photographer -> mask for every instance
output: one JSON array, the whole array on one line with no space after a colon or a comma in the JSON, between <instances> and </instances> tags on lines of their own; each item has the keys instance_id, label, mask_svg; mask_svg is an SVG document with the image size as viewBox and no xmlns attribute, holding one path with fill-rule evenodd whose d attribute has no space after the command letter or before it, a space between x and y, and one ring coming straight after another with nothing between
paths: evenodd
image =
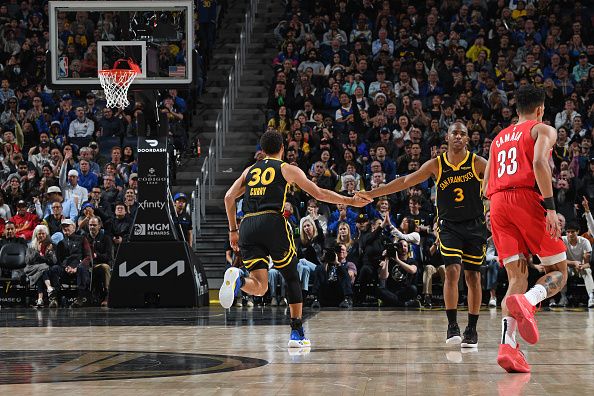
<instances>
[{"instance_id":1,"label":"photographer","mask_svg":"<svg viewBox=\"0 0 594 396\"><path fill-rule=\"evenodd\" d=\"M399 240L398 242L386 245L386 249L383 254L383 258L380 262L380 270L379 275L381 287L378 290L378 297L383 301L385 305L393 306L420 307L420 302L416 299L417 295L417 289L414 283L415 276L417 271L417 266L415 261L409 258L409 243L403 240Z\"/></svg>"},{"instance_id":2,"label":"photographer","mask_svg":"<svg viewBox=\"0 0 594 396\"><path fill-rule=\"evenodd\" d=\"M340 263L335 249L325 249L323 256L323 263L316 268L315 273L315 281L313 290L316 300L312 306L318 306L317 301L320 306L329 307L352 308L352 291L350 277L345 266Z\"/></svg>"}]
</instances>

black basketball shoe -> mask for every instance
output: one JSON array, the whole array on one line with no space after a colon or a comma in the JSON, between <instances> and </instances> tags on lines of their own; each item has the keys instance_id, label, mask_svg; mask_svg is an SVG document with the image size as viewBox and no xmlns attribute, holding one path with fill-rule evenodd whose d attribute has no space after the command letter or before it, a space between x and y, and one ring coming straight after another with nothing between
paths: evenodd
<instances>
[{"instance_id":1,"label":"black basketball shoe","mask_svg":"<svg viewBox=\"0 0 594 396\"><path fill-rule=\"evenodd\" d=\"M447 333L446 344L460 344L460 343L462 339L460 335L460 329L457 323L453 323L448 325Z\"/></svg>"},{"instance_id":2,"label":"black basketball shoe","mask_svg":"<svg viewBox=\"0 0 594 396\"><path fill-rule=\"evenodd\" d=\"M478 346L478 335L475 327L466 327L461 344L462 349L463 348L477 348Z\"/></svg>"}]
</instances>

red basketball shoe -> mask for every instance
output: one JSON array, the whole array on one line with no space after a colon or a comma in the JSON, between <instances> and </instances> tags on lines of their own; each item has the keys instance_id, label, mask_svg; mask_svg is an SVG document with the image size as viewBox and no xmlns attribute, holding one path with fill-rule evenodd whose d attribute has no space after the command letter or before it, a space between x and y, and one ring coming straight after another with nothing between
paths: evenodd
<instances>
[{"instance_id":1,"label":"red basketball shoe","mask_svg":"<svg viewBox=\"0 0 594 396\"><path fill-rule=\"evenodd\" d=\"M506 304L509 311L509 315L516 319L518 326L518 330L523 339L530 344L534 344L538 342L539 338L539 333L536 320L534 316L536 309L533 305L529 303L526 297L522 294L515 294L507 297Z\"/></svg>"},{"instance_id":2,"label":"red basketball shoe","mask_svg":"<svg viewBox=\"0 0 594 396\"><path fill-rule=\"evenodd\" d=\"M530 365L526 361L524 355L520 350L520 346L518 343L515 349L510 345L506 344L499 344L499 351L497 359L498 364L509 373L529 373L531 369Z\"/></svg>"}]
</instances>

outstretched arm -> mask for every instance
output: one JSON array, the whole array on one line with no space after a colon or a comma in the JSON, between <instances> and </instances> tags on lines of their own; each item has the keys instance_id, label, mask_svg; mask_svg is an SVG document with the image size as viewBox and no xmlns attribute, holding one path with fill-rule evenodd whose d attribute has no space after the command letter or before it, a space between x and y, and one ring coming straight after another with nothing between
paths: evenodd
<instances>
[{"instance_id":1,"label":"outstretched arm","mask_svg":"<svg viewBox=\"0 0 594 396\"><path fill-rule=\"evenodd\" d=\"M381 196L392 194L403 190L409 187L414 186L426 180L433 175L437 174L437 167L438 169L437 159L433 159L426 162L416 171L408 175L396 179L387 184L376 189L364 192L360 192L356 195L363 197L366 197L372 199Z\"/></svg>"},{"instance_id":2,"label":"outstretched arm","mask_svg":"<svg viewBox=\"0 0 594 396\"><path fill-rule=\"evenodd\" d=\"M234 182L225 195L224 200L229 227L229 238L231 246L234 251L238 251L238 242L239 236L236 218L236 201L245 191L245 179L250 167L247 167L238 179Z\"/></svg>"},{"instance_id":3,"label":"outstretched arm","mask_svg":"<svg viewBox=\"0 0 594 396\"><path fill-rule=\"evenodd\" d=\"M317 185L307 178L304 172L296 166L284 164L281 169L283 175L286 181L290 183L294 183L317 200L335 204L340 203L352 206L361 207L366 205L372 201L369 199L358 197L349 197L338 194L336 192L318 187Z\"/></svg>"}]
</instances>

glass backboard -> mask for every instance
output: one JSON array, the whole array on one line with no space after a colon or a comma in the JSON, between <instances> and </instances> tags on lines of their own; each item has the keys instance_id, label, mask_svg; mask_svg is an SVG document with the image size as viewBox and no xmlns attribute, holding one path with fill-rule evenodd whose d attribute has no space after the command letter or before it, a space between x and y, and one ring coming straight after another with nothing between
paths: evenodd
<instances>
[{"instance_id":1,"label":"glass backboard","mask_svg":"<svg viewBox=\"0 0 594 396\"><path fill-rule=\"evenodd\" d=\"M194 8L192 0L182 1L113 1L49 1L50 45L49 44L50 74L49 84L57 89L64 88L99 88L98 69L111 69L117 60L130 58L139 65L141 71L132 84L138 88L159 88L181 86L190 84L192 80L192 61L194 21Z\"/></svg>"}]
</instances>

